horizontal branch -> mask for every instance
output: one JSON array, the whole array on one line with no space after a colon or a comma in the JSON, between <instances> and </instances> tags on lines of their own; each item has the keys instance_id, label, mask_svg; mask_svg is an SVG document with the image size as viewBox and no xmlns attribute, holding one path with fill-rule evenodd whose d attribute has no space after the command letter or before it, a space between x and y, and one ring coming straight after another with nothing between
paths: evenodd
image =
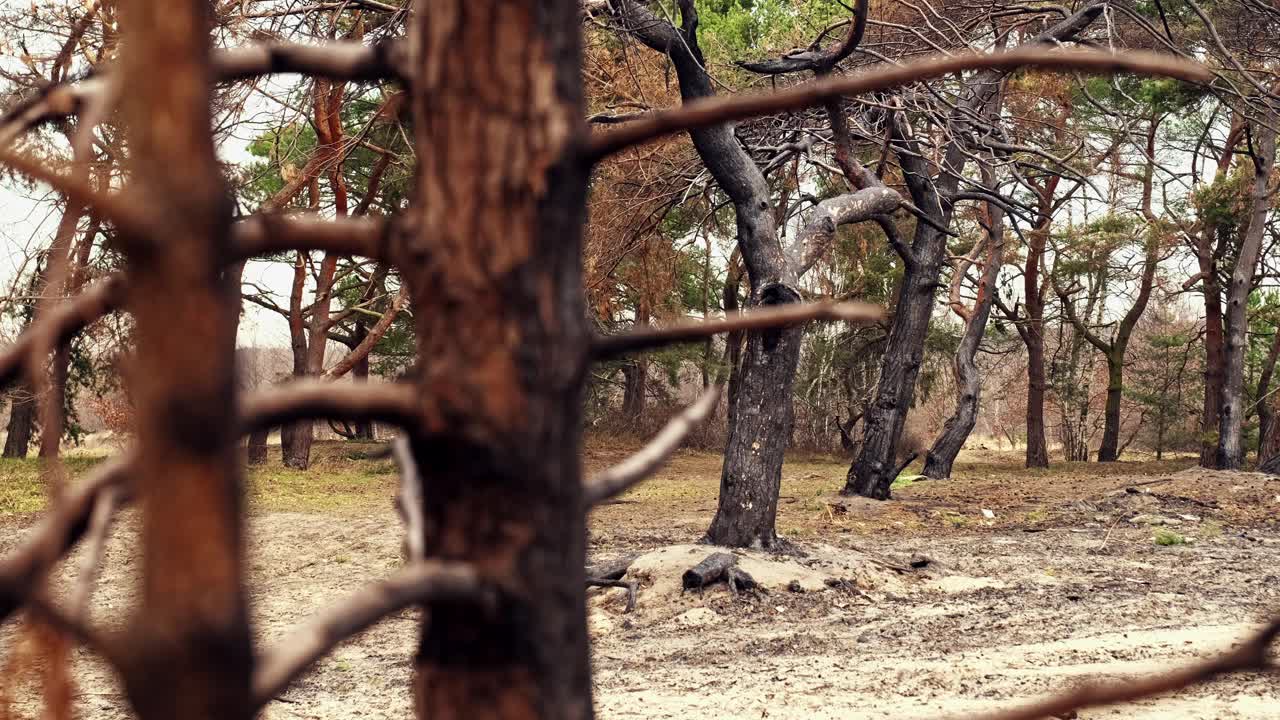
<instances>
[{"instance_id":1,"label":"horizontal branch","mask_svg":"<svg viewBox=\"0 0 1280 720\"><path fill-rule=\"evenodd\" d=\"M841 321L859 323L872 323L884 318L884 309L867 303L826 301L806 304L794 303L732 314L720 319L684 322L665 327L645 327L623 333L598 337L592 344L591 355L594 360L605 360L628 353L653 349L675 344L700 341L715 335L736 331L762 330L790 326L813 320Z\"/></svg>"},{"instance_id":2,"label":"horizontal branch","mask_svg":"<svg viewBox=\"0 0 1280 720\"><path fill-rule=\"evenodd\" d=\"M217 50L212 55L213 72L220 82L231 82L274 73L296 73L345 81L394 80L403 82L404 52L402 42L394 41L375 45L366 45L354 42L334 42L322 45L275 43ZM44 123L76 114L91 101L105 95L112 67L99 68L94 76L77 82L49 85L18 102L0 117L0 148L7 147L25 132Z\"/></svg>"},{"instance_id":3,"label":"horizontal branch","mask_svg":"<svg viewBox=\"0 0 1280 720\"><path fill-rule=\"evenodd\" d=\"M383 218L371 216L338 218L330 220L324 220L309 216L294 216L275 213L262 213L249 216L233 224L231 236L231 251L236 261L293 250L318 250L345 256L360 256L390 264L390 223Z\"/></svg>"},{"instance_id":4,"label":"horizontal branch","mask_svg":"<svg viewBox=\"0 0 1280 720\"><path fill-rule=\"evenodd\" d=\"M616 129L592 134L586 149L587 160L595 162L627 148L643 144L671 134L749 118L806 108L830 99L887 89L966 70L987 69L1010 70L1026 67L1107 73L1122 72L1167 76L1191 82L1208 83L1213 77L1203 65L1170 56L1141 52L1112 53L1095 51L1059 51L1036 46L991 54L968 52L930 58L893 67L880 66L848 76L827 78L794 86L781 91L717 97L692 101L676 109L654 112L646 118L620 125Z\"/></svg>"},{"instance_id":5,"label":"horizontal branch","mask_svg":"<svg viewBox=\"0 0 1280 720\"><path fill-rule=\"evenodd\" d=\"M40 586L37 581L83 537L90 525L90 519L99 497L104 493L125 485L132 457L127 455L107 461L83 481L75 484L61 497L42 522L25 537L21 545L0 562L0 622L27 602L30 593Z\"/></svg>"},{"instance_id":6,"label":"horizontal branch","mask_svg":"<svg viewBox=\"0 0 1280 720\"><path fill-rule=\"evenodd\" d=\"M410 427L416 425L418 408L412 387L403 383L340 384L319 380L303 380L289 383L249 395L244 399L241 413L242 433L275 427L299 420L324 418L357 422L379 421Z\"/></svg>"},{"instance_id":7,"label":"horizontal branch","mask_svg":"<svg viewBox=\"0 0 1280 720\"><path fill-rule=\"evenodd\" d=\"M390 578L361 590L351 597L321 612L258 660L253 679L253 697L259 708L276 697L313 664L342 642L368 628L386 616L413 604L431 601L464 600L482 597L482 585L475 570L466 564L423 561L406 566Z\"/></svg>"},{"instance_id":8,"label":"horizontal branch","mask_svg":"<svg viewBox=\"0 0 1280 720\"><path fill-rule=\"evenodd\" d=\"M710 415L718 405L722 391L721 385L715 385L701 396L698 401L671 419L647 445L621 462L591 477L586 483L584 489L583 506L589 508L616 497L650 476L662 467L693 429Z\"/></svg>"},{"instance_id":9,"label":"horizontal branch","mask_svg":"<svg viewBox=\"0 0 1280 720\"><path fill-rule=\"evenodd\" d=\"M51 312L37 318L19 337L17 341L0 352L0 390L17 380L23 372L29 357L38 340L43 347L58 347L67 342L87 326L116 309L123 300L124 278L119 274L109 276L91 286L83 292L54 307Z\"/></svg>"},{"instance_id":10,"label":"horizontal branch","mask_svg":"<svg viewBox=\"0 0 1280 720\"><path fill-rule=\"evenodd\" d=\"M1220 675L1235 672L1272 669L1276 666L1269 660L1269 647L1280 633L1280 618L1275 618L1239 646L1215 658L1133 681L1084 684L1068 692L1019 708L971 716L971 720L1036 720L1055 717L1074 717L1076 711L1088 708L1130 702L1161 695L1209 681Z\"/></svg>"},{"instance_id":11,"label":"horizontal branch","mask_svg":"<svg viewBox=\"0 0 1280 720\"><path fill-rule=\"evenodd\" d=\"M403 65L402 43L390 42L368 45L352 42L332 42L318 45L285 43L268 43L216 51L213 56L214 71L220 81L231 82L268 74L296 73L342 81L363 81L389 79L402 79L401 69Z\"/></svg>"}]
</instances>

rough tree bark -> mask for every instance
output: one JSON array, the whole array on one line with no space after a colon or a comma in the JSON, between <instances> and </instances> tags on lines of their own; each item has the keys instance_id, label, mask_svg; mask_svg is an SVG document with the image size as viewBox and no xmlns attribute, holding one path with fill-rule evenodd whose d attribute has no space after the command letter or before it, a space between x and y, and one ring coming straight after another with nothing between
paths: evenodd
<instances>
[{"instance_id":1,"label":"rough tree bark","mask_svg":"<svg viewBox=\"0 0 1280 720\"><path fill-rule=\"evenodd\" d=\"M1248 323L1247 312L1248 296L1252 291L1271 203L1268 185L1275 162L1276 143L1275 116L1269 113L1266 122L1253 123L1250 130L1254 179L1251 195L1250 217L1241 242L1241 246L1228 290L1225 316L1226 334L1224 349L1224 368L1217 462L1219 469L1239 469L1244 461L1243 425L1246 413L1244 378Z\"/></svg>"},{"instance_id":2,"label":"rough tree bark","mask_svg":"<svg viewBox=\"0 0 1280 720\"><path fill-rule=\"evenodd\" d=\"M10 392L11 404L7 434L2 456L6 458L26 458L35 428L37 402L24 383Z\"/></svg>"},{"instance_id":3,"label":"rough tree bark","mask_svg":"<svg viewBox=\"0 0 1280 720\"><path fill-rule=\"evenodd\" d=\"M990 315L1003 256L1004 230L1004 210L993 202L986 205L987 236L984 242L986 257L972 308L965 308L959 296L959 291L970 260L963 260L958 264L952 286L952 307L965 323L965 329L953 359L957 388L957 404L955 412L945 423L942 431L927 452L923 472L926 477L937 479L949 478L955 460L976 423L980 403L981 378L975 361ZM995 189L994 174L990 168L983 166L983 181L994 193Z\"/></svg>"},{"instance_id":4,"label":"rough tree bark","mask_svg":"<svg viewBox=\"0 0 1280 720\"><path fill-rule=\"evenodd\" d=\"M914 203L930 221L917 223L915 235L909 249L903 248L905 270L875 396L863 419L864 437L859 455L850 468L842 494L855 494L876 499L888 499L897 466L895 455L908 412L912 405L940 271L946 252L946 235L939 229L949 227L953 213L952 197L956 192L970 154L965 137L979 113L995 95L1005 72L984 70L968 83L972 94L957 105L949 118L950 136L943 152L938 172L935 177L901 113L893 113L892 126L893 145ZM1072 39L1102 13L1102 5L1090 5L1028 41L1028 45L1059 43Z\"/></svg>"},{"instance_id":5,"label":"rough tree bark","mask_svg":"<svg viewBox=\"0 0 1280 720\"><path fill-rule=\"evenodd\" d=\"M419 354L420 429L410 439L425 482L426 549L428 557L470 563L484 580L503 590L492 608L478 601L433 602L426 606L413 686L418 717L486 720L585 719L592 714L584 593L585 531L580 470L582 386L590 332L581 285L581 242L587 175L584 163L574 160L570 144L582 121L578 3L574 1L442 0L419 4L412 22L411 105L419 161L416 212L403 226L400 266L412 298Z\"/></svg>"},{"instance_id":6,"label":"rough tree bark","mask_svg":"<svg viewBox=\"0 0 1280 720\"><path fill-rule=\"evenodd\" d=\"M193 0L128 0L119 4L124 37L119 65L130 91L122 94L121 109L127 128L132 193L151 220L149 237L126 237L132 275L125 304L135 319L136 352L128 372L135 409L137 453L147 460L132 467L131 480L141 508L142 592L121 643L121 669L127 695L140 719L246 720L254 715L250 694L253 657L243 582L241 504L234 359L238 293L219 270L226 256L231 210L211 136L210 3Z\"/></svg>"}]
</instances>

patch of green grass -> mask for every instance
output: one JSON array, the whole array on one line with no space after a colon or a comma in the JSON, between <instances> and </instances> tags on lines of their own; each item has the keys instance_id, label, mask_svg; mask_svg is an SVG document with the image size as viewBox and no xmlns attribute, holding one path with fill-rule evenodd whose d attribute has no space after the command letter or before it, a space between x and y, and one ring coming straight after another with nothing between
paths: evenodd
<instances>
[{"instance_id":1,"label":"patch of green grass","mask_svg":"<svg viewBox=\"0 0 1280 720\"><path fill-rule=\"evenodd\" d=\"M948 513L942 517L954 527L959 528L969 525L970 519L966 516L954 513Z\"/></svg>"},{"instance_id":2,"label":"patch of green grass","mask_svg":"<svg viewBox=\"0 0 1280 720\"><path fill-rule=\"evenodd\" d=\"M47 500L46 489L41 477L42 462L36 458L15 459L5 458L0 460L0 516L33 514L43 510ZM105 459L104 455L74 454L63 457L63 462L73 482Z\"/></svg>"},{"instance_id":3,"label":"patch of green grass","mask_svg":"<svg viewBox=\"0 0 1280 720\"><path fill-rule=\"evenodd\" d=\"M1188 539L1184 536L1174 531L1164 528L1157 528L1154 533L1154 540L1156 545L1161 546L1166 546L1185 545L1189 543Z\"/></svg>"},{"instance_id":4,"label":"patch of green grass","mask_svg":"<svg viewBox=\"0 0 1280 720\"><path fill-rule=\"evenodd\" d=\"M909 474L904 472L896 477L891 485L891 489L898 489L907 487L924 478L924 475L916 474Z\"/></svg>"},{"instance_id":5,"label":"patch of green grass","mask_svg":"<svg viewBox=\"0 0 1280 720\"><path fill-rule=\"evenodd\" d=\"M1044 508L1036 508L1026 514L1025 519L1028 524L1038 524L1048 519L1048 511Z\"/></svg>"}]
</instances>

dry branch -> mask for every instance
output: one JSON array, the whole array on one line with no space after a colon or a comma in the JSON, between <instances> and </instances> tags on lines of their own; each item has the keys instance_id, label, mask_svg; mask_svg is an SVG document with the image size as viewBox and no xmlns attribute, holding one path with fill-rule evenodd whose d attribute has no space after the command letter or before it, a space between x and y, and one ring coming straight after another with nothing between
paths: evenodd
<instances>
[{"instance_id":1,"label":"dry branch","mask_svg":"<svg viewBox=\"0 0 1280 720\"><path fill-rule=\"evenodd\" d=\"M240 260L293 250L317 250L347 256L359 256L390 263L389 243L391 235L389 231L390 223L383 218L367 216L361 217L343 217L327 220L273 213L261 213L246 217L232 225L232 252L236 260Z\"/></svg>"},{"instance_id":2,"label":"dry branch","mask_svg":"<svg viewBox=\"0 0 1280 720\"><path fill-rule=\"evenodd\" d=\"M481 595L483 589L475 569L465 564L425 561L409 565L390 578L365 588L346 600L321 612L260 659L253 680L253 697L257 706L261 707L282 692L310 666L342 642L370 627L384 617L413 604L422 602L473 599Z\"/></svg>"},{"instance_id":3,"label":"dry branch","mask_svg":"<svg viewBox=\"0 0 1280 720\"><path fill-rule=\"evenodd\" d=\"M654 113L645 118L592 134L586 148L587 159L595 162L627 148L646 143L671 134L760 116L806 108L830 99L887 89L960 71L982 69L1013 70L1028 67L1108 73L1121 72L1166 76L1190 82L1209 83L1213 76L1205 66L1170 56L1141 52L1118 54L1095 51L1060 51L1037 47L992 54L967 52L935 57L894 67L880 67L844 77L825 78L775 92L718 97L692 101L678 108Z\"/></svg>"},{"instance_id":4,"label":"dry branch","mask_svg":"<svg viewBox=\"0 0 1280 720\"><path fill-rule=\"evenodd\" d=\"M90 526L90 519L101 495L124 485L131 461L131 455L110 460L87 479L75 485L65 493L57 505L38 527L30 532L19 547L0 562L0 622L28 601L29 595L37 585L36 580L41 577L82 538Z\"/></svg>"},{"instance_id":5,"label":"dry branch","mask_svg":"<svg viewBox=\"0 0 1280 720\"><path fill-rule=\"evenodd\" d=\"M590 478L584 487L584 506L589 508L619 495L648 477L665 463L691 431L711 414L719 403L722 387L716 384L695 403L670 420L646 446L620 463Z\"/></svg>"},{"instance_id":6,"label":"dry branch","mask_svg":"<svg viewBox=\"0 0 1280 720\"><path fill-rule=\"evenodd\" d=\"M405 527L405 548L410 562L417 562L423 560L425 556L426 523L423 510L424 490L422 477L413 455L411 446L407 438L401 436L392 441L392 453L399 470L401 482L399 493L396 498L396 506L402 517Z\"/></svg>"},{"instance_id":7,"label":"dry branch","mask_svg":"<svg viewBox=\"0 0 1280 720\"><path fill-rule=\"evenodd\" d=\"M826 301L799 305L795 303L727 315L721 319L685 322L659 328L646 327L628 332L596 338L592 346L592 357L596 360L604 360L628 353L658 348L673 344L701 341L710 336L729 332L771 329L793 325L813 320L842 321L856 323L872 323L884 318L884 308L864 303Z\"/></svg>"},{"instance_id":8,"label":"dry branch","mask_svg":"<svg viewBox=\"0 0 1280 720\"><path fill-rule=\"evenodd\" d=\"M68 341L83 328L117 308L122 300L124 281L123 276L113 275L98 282L80 294L57 306L47 314L38 318L14 343L0 352L0 389L15 381L23 371L33 348L39 340L43 347L58 347Z\"/></svg>"},{"instance_id":9,"label":"dry branch","mask_svg":"<svg viewBox=\"0 0 1280 720\"><path fill-rule=\"evenodd\" d=\"M117 511L126 499L126 495L123 489L117 486L110 486L97 494L87 530L88 538L84 556L81 560L75 586L69 602L70 616L77 621L83 622L88 615L89 602L91 598L112 523Z\"/></svg>"},{"instance_id":10,"label":"dry branch","mask_svg":"<svg viewBox=\"0 0 1280 720\"><path fill-rule=\"evenodd\" d=\"M275 388L250 395L244 400L241 415L241 432L245 433L307 419L322 418L353 421L380 421L411 427L417 423L418 409L411 387L400 383L347 384L341 385L327 381L313 380L292 382Z\"/></svg>"},{"instance_id":11,"label":"dry branch","mask_svg":"<svg viewBox=\"0 0 1280 720\"><path fill-rule=\"evenodd\" d=\"M351 42L332 42L324 44L271 43L217 51L213 56L214 72L221 82L232 82L267 74L296 73L342 81L365 81L389 79L401 79L402 55L402 43L392 42L368 45Z\"/></svg>"},{"instance_id":12,"label":"dry branch","mask_svg":"<svg viewBox=\"0 0 1280 720\"><path fill-rule=\"evenodd\" d=\"M1062 694L1018 708L971 716L967 720L1036 720L1055 717L1072 717L1075 711L1088 708L1136 701L1191 687L1209 681L1222 674L1246 671L1274 670L1276 666L1269 658L1269 647L1280 632L1280 617L1272 620L1255 634L1233 649L1215 658L1133 681L1104 683L1087 683Z\"/></svg>"}]
</instances>

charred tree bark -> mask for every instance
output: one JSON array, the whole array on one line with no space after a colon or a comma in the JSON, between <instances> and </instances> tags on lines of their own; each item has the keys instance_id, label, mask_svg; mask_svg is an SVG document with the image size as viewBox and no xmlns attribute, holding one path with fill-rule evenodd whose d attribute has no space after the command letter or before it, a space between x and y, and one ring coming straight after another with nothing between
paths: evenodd
<instances>
[{"instance_id":1,"label":"charred tree bark","mask_svg":"<svg viewBox=\"0 0 1280 720\"><path fill-rule=\"evenodd\" d=\"M136 415L136 448L143 461L131 469L131 481L141 509L142 585L138 606L121 640L121 670L128 699L140 719L247 720L255 714L250 690L254 662L243 581L242 507L235 368L238 293L220 271L228 246L231 208L214 148L210 116L212 77L209 66L210 4L191 0L129 0L119 4L124 37L119 67L130 90L120 98L126 124L132 187L155 228L148 237L129 237L131 282L125 303L135 320L136 353L129 374Z\"/></svg>"},{"instance_id":2,"label":"charred tree bark","mask_svg":"<svg viewBox=\"0 0 1280 720\"><path fill-rule=\"evenodd\" d=\"M1252 128L1254 179L1251 197L1251 212L1248 226L1245 231L1227 295L1225 359L1217 462L1219 469L1239 469L1244 463L1243 425L1247 412L1244 389L1245 358L1248 324L1247 312L1248 296L1252 292L1271 201L1268 184L1275 162L1276 131L1257 122ZM1267 123L1274 123L1275 116L1269 113Z\"/></svg>"},{"instance_id":3,"label":"charred tree bark","mask_svg":"<svg viewBox=\"0 0 1280 720\"><path fill-rule=\"evenodd\" d=\"M419 355L420 428L410 436L423 476L426 556L468 563L499 592L493 607L478 601L434 601L426 606L412 685L418 718L585 720L593 715L584 600L585 531L580 470L582 388L590 334L581 284L581 243L587 175L571 144L583 116L577 1L513 2L506 0L443 0L418 5L412 24L411 108L419 162L414 216L402 227L402 256L397 259L412 298Z\"/></svg>"},{"instance_id":4,"label":"charred tree bark","mask_svg":"<svg viewBox=\"0 0 1280 720\"><path fill-rule=\"evenodd\" d=\"M986 330L1003 256L1004 212L999 206L989 202L987 206L987 222L988 230L986 258L973 308L962 312L957 308L967 325L952 362L957 384L957 404L955 412L945 423L942 431L927 453L923 473L928 478L941 479L950 478L954 462L977 421L981 389L981 379L976 362L976 357ZM959 280L963 278L965 267L956 269L959 277L953 281L953 300L958 301ZM984 180L990 186L995 186L989 168L984 168Z\"/></svg>"}]
</instances>

